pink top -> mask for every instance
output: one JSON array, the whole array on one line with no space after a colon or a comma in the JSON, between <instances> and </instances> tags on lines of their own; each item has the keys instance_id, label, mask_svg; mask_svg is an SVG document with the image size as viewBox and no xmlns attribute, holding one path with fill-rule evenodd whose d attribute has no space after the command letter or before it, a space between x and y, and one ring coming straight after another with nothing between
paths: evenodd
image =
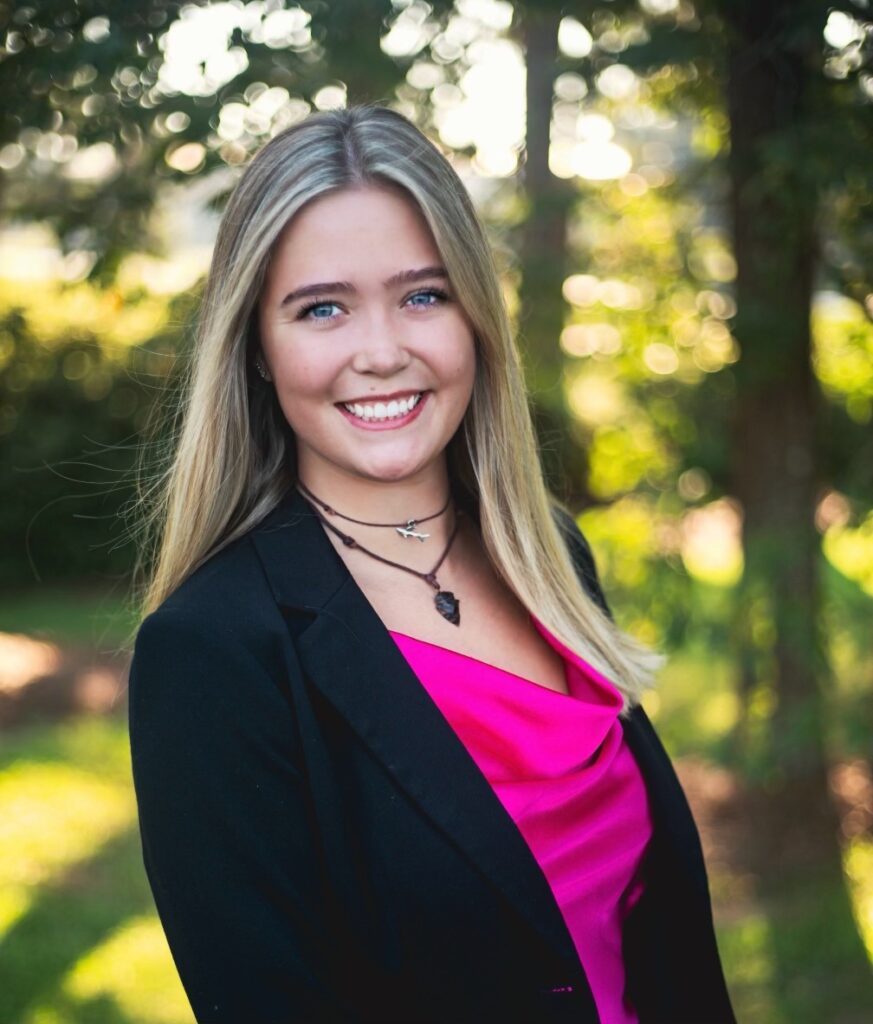
<instances>
[{"instance_id":1,"label":"pink top","mask_svg":"<svg viewBox=\"0 0 873 1024\"><path fill-rule=\"evenodd\" d=\"M638 1016L623 996L625 979L621 945L623 920L642 893L641 866L652 828L645 784L624 739L618 715L622 703L620 693L604 676L560 642L532 615L531 622L564 660L569 696L467 655L396 632L390 633L411 667L468 750L525 839L547 879L563 915L592 990L601 1020L610 1024L636 1024Z\"/></svg>"}]
</instances>

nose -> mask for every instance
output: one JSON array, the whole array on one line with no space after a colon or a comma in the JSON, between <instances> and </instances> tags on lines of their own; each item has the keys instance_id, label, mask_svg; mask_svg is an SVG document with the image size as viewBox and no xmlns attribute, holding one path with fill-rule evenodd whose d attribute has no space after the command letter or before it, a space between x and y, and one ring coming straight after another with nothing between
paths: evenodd
<instances>
[{"instance_id":1,"label":"nose","mask_svg":"<svg viewBox=\"0 0 873 1024\"><path fill-rule=\"evenodd\" d=\"M403 328L390 322L390 318L386 316L374 316L366 326L361 324L357 347L351 364L355 371L364 374L374 374L381 377L388 377L403 369L409 364L411 357L403 338Z\"/></svg>"}]
</instances>

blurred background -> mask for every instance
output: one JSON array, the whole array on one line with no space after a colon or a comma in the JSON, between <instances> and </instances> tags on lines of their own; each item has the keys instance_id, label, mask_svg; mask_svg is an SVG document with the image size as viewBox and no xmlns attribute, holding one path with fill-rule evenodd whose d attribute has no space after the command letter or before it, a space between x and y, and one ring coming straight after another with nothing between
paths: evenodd
<instances>
[{"instance_id":1,"label":"blurred background","mask_svg":"<svg viewBox=\"0 0 873 1024\"><path fill-rule=\"evenodd\" d=\"M167 439L220 209L244 162L268 137L313 111L369 100L391 105L413 119L451 157L489 227L524 357L549 484L579 515L620 625L668 652L669 662L645 703L676 763L702 830L726 975L740 1021L758 1024L852 1024L873 1019L873 32L869 0L580 0L576 3L415 0L176 3L169 0L4 2L0 4L0 711L0 1021L6 1024L188 1024L193 1020L152 907L140 859L125 723L126 637L135 620L129 592L137 517L136 462L158 457Z\"/></svg>"}]
</instances>

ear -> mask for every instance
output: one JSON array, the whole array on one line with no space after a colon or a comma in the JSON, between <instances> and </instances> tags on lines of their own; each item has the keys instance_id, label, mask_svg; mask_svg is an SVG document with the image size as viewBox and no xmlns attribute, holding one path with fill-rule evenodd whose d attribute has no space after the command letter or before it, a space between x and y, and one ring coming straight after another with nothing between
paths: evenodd
<instances>
[{"instance_id":1,"label":"ear","mask_svg":"<svg viewBox=\"0 0 873 1024\"><path fill-rule=\"evenodd\" d=\"M254 362L255 368L263 380L267 382L272 382L272 376L267 367L266 362L261 352L257 351L254 357Z\"/></svg>"}]
</instances>

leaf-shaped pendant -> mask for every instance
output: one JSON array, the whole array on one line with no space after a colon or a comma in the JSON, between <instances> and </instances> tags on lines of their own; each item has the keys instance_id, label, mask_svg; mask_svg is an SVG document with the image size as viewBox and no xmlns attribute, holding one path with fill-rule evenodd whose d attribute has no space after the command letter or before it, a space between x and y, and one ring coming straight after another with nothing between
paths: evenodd
<instances>
[{"instance_id":1,"label":"leaf-shaped pendant","mask_svg":"<svg viewBox=\"0 0 873 1024\"><path fill-rule=\"evenodd\" d=\"M442 616L455 625L459 625L460 620L459 601L452 592L444 591L439 591L434 598L436 608Z\"/></svg>"}]
</instances>

